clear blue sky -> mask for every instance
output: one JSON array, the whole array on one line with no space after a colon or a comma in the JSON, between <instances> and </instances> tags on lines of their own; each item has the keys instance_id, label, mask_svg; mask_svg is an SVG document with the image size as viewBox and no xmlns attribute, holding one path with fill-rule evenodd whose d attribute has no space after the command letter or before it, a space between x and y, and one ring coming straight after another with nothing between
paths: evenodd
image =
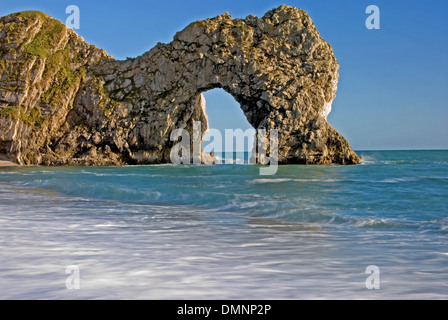
<instances>
[{"instance_id":1,"label":"clear blue sky","mask_svg":"<svg viewBox=\"0 0 448 320\"><path fill-rule=\"evenodd\" d=\"M138 56L151 48L158 42L170 42L174 34L193 21L215 16L227 11L234 17L245 17L251 13L261 17L267 11L282 4L295 6L308 12L325 40L330 43L341 66L339 89L328 121L347 138L356 150L381 149L423 149L448 148L448 2L444 0L417 1L413 0L299 0L295 1L243 0L215 1L211 0L165 1L113 1L13 0L0 0L0 15L25 10L41 10L62 21L66 20L65 8L71 4L77 5L81 12L81 29L76 31L88 41L104 49L118 59ZM211 126L221 128L247 127L241 111L231 97L223 92L208 92L206 98ZM378 5L381 10L381 30L368 30L365 26L365 8L371 4Z\"/></svg>"}]
</instances>

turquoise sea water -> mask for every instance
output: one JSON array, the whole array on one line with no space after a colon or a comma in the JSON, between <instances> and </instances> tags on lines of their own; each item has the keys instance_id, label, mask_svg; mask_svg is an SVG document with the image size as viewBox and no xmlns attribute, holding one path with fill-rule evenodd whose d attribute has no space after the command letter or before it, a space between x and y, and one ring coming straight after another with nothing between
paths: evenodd
<instances>
[{"instance_id":1,"label":"turquoise sea water","mask_svg":"<svg viewBox=\"0 0 448 320\"><path fill-rule=\"evenodd\" d=\"M49 299L317 299L448 299L448 151L382 151L378 152L359 152L363 157L363 164L356 166L281 166L275 176L259 176L259 166L251 165L98 167L22 167L0 168L0 299L40 298ZM66 289L66 268L74 264L80 269L80 290ZM366 289L366 268L371 265L378 266L380 290Z\"/></svg>"}]
</instances>

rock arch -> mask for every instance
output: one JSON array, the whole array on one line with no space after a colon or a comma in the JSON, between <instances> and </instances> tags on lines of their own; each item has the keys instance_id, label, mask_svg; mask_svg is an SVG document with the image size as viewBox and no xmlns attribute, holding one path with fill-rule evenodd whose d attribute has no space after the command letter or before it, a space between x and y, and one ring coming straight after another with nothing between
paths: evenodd
<instances>
[{"instance_id":1,"label":"rock arch","mask_svg":"<svg viewBox=\"0 0 448 320\"><path fill-rule=\"evenodd\" d=\"M43 122L40 129L44 131L46 125L52 127L53 137L42 138L38 144L24 143L30 149L22 148L20 162L59 164L170 163L169 156L173 143L170 139L170 133L175 129L183 128L192 132L192 121L201 121L203 132L209 127L203 103L202 92L215 88L221 88L233 96L240 105L250 124L256 129L277 129L279 133L279 163L322 164L357 164L360 160L348 143L326 120L336 93L339 67L330 45L322 39L308 15L303 11L285 5L268 12L263 18L249 16L244 19L233 19L227 14L194 23L175 35L170 44L160 44L142 56L124 61L117 61L110 57L91 59L84 64L86 75L79 83L72 98L60 102L67 106L64 119L55 125L53 121ZM36 105L43 109L42 91ZM74 47L82 40L76 39ZM95 47L90 55L98 51Z\"/></svg>"},{"instance_id":2,"label":"rock arch","mask_svg":"<svg viewBox=\"0 0 448 320\"><path fill-rule=\"evenodd\" d=\"M211 152L217 155L223 162L225 158L230 157L230 154L225 155L222 153L232 151L230 144L232 144L234 152L244 152L249 153L244 155L246 162L251 158L248 158L252 152L255 140L255 130L245 116L240 104L229 94L222 89L212 89L202 93L205 99L205 109L209 125L209 130L205 135L202 146L205 153ZM230 130L238 136L234 138L226 138L226 130ZM222 163L218 158L217 163ZM244 160L239 158L235 155L236 159Z\"/></svg>"}]
</instances>

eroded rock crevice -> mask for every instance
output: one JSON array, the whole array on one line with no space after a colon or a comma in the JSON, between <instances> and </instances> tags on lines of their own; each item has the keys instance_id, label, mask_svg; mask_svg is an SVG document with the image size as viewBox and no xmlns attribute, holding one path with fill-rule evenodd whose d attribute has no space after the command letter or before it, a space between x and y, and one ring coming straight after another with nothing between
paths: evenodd
<instances>
[{"instance_id":1,"label":"eroded rock crevice","mask_svg":"<svg viewBox=\"0 0 448 320\"><path fill-rule=\"evenodd\" d=\"M61 23L40 12L21 12L0 19L0 152L2 156L21 164L78 165L152 164L170 162L170 152L173 144L169 136L173 130L183 128L192 133L194 121L200 121L204 132L209 126L201 98L201 93L214 88L222 88L238 101L250 124L256 129L277 129L279 133L279 163L324 164L357 164L360 160L348 143L326 120L336 93L339 67L330 45L322 39L308 15L303 11L285 5L268 12L263 18L249 16L244 19L233 19L227 14L193 23L175 35L171 43L158 45L138 58L118 61L107 55L105 51L88 44L73 31L68 29Z\"/></svg>"}]
</instances>

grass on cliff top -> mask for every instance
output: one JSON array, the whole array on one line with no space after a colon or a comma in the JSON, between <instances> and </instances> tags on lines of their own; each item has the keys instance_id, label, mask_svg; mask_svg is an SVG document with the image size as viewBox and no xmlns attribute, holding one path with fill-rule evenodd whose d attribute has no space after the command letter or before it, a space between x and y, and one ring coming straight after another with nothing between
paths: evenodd
<instances>
[{"instance_id":1,"label":"grass on cliff top","mask_svg":"<svg viewBox=\"0 0 448 320\"><path fill-rule=\"evenodd\" d=\"M61 102L69 91L73 89L86 76L86 67L79 66L83 61L78 52L70 52L71 44L71 38L64 48L61 48L61 40L65 38L66 28L64 24L42 12L36 11L23 11L12 15L15 22L8 23L8 29L12 29L11 33L18 33L23 32L24 28L34 25L40 28L32 39L27 39L28 43L21 45L25 54L15 61L0 60L0 75L4 72L7 81L19 81L26 82L30 74L23 71L39 65L33 63L36 56L45 61L45 65L42 77L42 83L49 84L44 86L46 91L41 94L41 100L43 103L57 107ZM2 112L3 117L7 115L11 117L15 115L14 110L6 109ZM18 89L17 87L10 87L0 86L2 90L14 91ZM33 118L40 119L31 115L29 115ZM28 121L26 116L23 120Z\"/></svg>"},{"instance_id":2,"label":"grass on cliff top","mask_svg":"<svg viewBox=\"0 0 448 320\"><path fill-rule=\"evenodd\" d=\"M42 21L42 25L41 29L30 43L26 45L25 49L27 53L38 56L44 58L48 56L51 49L55 48L63 36L66 29L65 25L61 22L57 20L51 18L45 15L44 13L36 11L28 11L24 12L19 13L26 17L38 17Z\"/></svg>"}]
</instances>

